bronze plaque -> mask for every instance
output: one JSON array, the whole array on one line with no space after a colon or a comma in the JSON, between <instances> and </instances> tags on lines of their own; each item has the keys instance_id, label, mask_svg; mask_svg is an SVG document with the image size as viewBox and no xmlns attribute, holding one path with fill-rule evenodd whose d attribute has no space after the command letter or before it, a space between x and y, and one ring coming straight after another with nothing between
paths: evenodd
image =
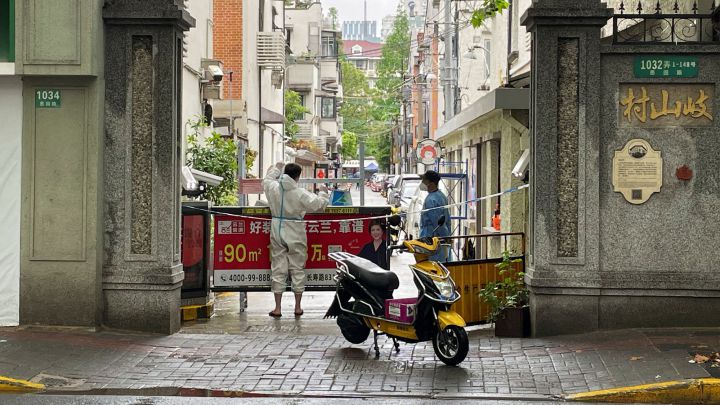
<instances>
[{"instance_id":1,"label":"bronze plaque","mask_svg":"<svg viewBox=\"0 0 720 405\"><path fill-rule=\"evenodd\" d=\"M642 139L633 139L628 141L622 150L615 152L612 169L612 180L614 191L622 194L629 203L636 204L641 204L647 201L653 193L660 191L662 184L662 161L661 152L653 150L649 143Z\"/></svg>"},{"instance_id":2,"label":"bronze plaque","mask_svg":"<svg viewBox=\"0 0 720 405\"><path fill-rule=\"evenodd\" d=\"M715 97L713 84L673 84L656 83L652 84L621 84L619 89L618 116L620 127L646 128L669 127L705 127L712 126L714 119L714 103Z\"/></svg>"}]
</instances>

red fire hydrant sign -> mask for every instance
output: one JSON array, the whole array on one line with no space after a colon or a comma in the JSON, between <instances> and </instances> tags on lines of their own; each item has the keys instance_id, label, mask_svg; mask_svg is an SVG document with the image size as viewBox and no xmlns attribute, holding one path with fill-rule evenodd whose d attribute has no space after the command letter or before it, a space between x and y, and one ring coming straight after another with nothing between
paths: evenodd
<instances>
[{"instance_id":1,"label":"red fire hydrant sign","mask_svg":"<svg viewBox=\"0 0 720 405\"><path fill-rule=\"evenodd\" d=\"M214 214L214 255L214 287L242 287L269 287L271 283L270 270L270 229L271 225L269 208L261 207L214 208L224 214ZM330 207L324 213L310 214L305 216L308 247L308 257L305 267L307 271L307 287L335 286L334 279L336 264L328 257L328 253L342 251L354 254L358 254L366 243L371 243L372 239L369 230L371 220L366 218L389 214L389 208L381 207Z\"/></svg>"}]
</instances>

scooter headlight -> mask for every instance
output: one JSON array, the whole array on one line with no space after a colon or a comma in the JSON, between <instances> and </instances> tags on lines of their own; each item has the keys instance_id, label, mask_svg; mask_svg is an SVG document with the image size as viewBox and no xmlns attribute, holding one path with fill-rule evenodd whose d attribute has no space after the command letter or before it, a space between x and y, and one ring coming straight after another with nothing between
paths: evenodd
<instances>
[{"instance_id":1,"label":"scooter headlight","mask_svg":"<svg viewBox=\"0 0 720 405\"><path fill-rule=\"evenodd\" d=\"M453 296L455 292L454 286L452 282L448 280L433 280L435 285L439 291L441 296L449 298Z\"/></svg>"}]
</instances>

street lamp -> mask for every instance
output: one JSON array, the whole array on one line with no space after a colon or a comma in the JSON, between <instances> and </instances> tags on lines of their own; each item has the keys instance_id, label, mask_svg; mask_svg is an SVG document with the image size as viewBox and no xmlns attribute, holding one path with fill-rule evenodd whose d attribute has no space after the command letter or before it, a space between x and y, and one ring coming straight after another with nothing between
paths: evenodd
<instances>
[{"instance_id":1,"label":"street lamp","mask_svg":"<svg viewBox=\"0 0 720 405\"><path fill-rule=\"evenodd\" d=\"M489 55L489 51L485 47L478 45L474 45L469 47L468 51L463 55L463 58L468 59L475 60L479 58L475 52L475 49L480 49L485 51L485 56L483 59L485 67L485 78L479 89L482 90L488 90L487 83L490 76L490 69L487 56Z\"/></svg>"}]
</instances>

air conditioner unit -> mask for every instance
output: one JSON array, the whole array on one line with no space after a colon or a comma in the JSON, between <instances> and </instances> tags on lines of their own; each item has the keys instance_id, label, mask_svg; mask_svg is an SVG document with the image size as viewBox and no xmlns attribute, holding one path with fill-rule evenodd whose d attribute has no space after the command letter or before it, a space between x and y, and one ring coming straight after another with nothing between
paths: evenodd
<instances>
[{"instance_id":1,"label":"air conditioner unit","mask_svg":"<svg viewBox=\"0 0 720 405\"><path fill-rule=\"evenodd\" d=\"M283 33L278 31L272 32L258 32L257 43L257 65L263 68L282 71L285 67L285 53L286 41Z\"/></svg>"}]
</instances>

